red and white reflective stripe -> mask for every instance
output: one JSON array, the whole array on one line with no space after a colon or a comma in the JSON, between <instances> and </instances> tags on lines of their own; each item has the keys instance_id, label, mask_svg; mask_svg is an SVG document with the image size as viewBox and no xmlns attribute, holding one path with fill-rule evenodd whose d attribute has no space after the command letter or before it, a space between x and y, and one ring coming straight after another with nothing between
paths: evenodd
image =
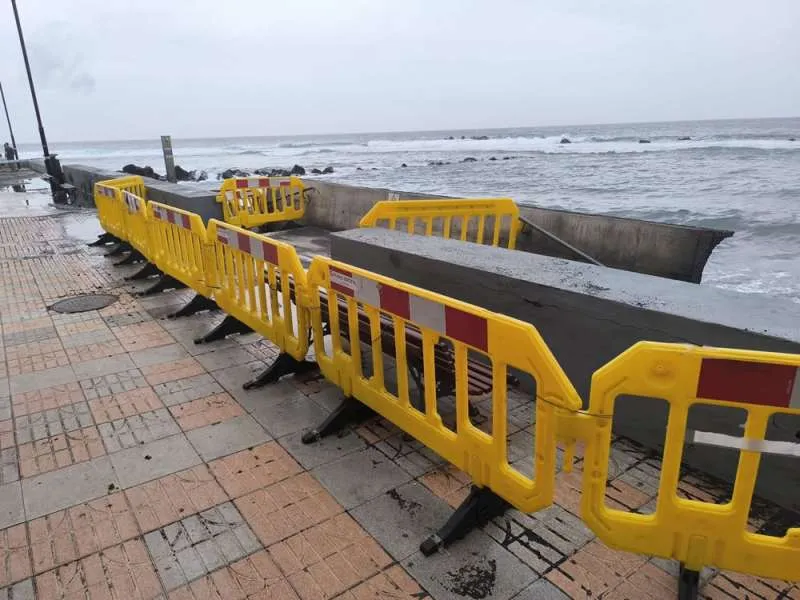
<instances>
[{"instance_id":1,"label":"red and white reflective stripe","mask_svg":"<svg viewBox=\"0 0 800 600\"><path fill-rule=\"evenodd\" d=\"M331 289L352 297L364 303L396 315L416 324L436 331L446 336L488 352L488 324L486 319L468 312L412 294L400 288L378 282L348 271L331 266L330 271Z\"/></svg>"},{"instance_id":2,"label":"red and white reflective stripe","mask_svg":"<svg viewBox=\"0 0 800 600\"><path fill-rule=\"evenodd\" d=\"M291 180L288 178L273 178L275 177L269 179L269 185L272 187L289 187L291 184Z\"/></svg>"},{"instance_id":3,"label":"red and white reflective stripe","mask_svg":"<svg viewBox=\"0 0 800 600\"><path fill-rule=\"evenodd\" d=\"M172 211L158 206L153 206L153 215L159 220L178 225L186 229L191 229L191 221L189 215Z\"/></svg>"},{"instance_id":4,"label":"red and white reflective stripe","mask_svg":"<svg viewBox=\"0 0 800 600\"><path fill-rule=\"evenodd\" d=\"M704 358L702 362L697 391L697 398L771 406L783 408L800 409L800 368L794 366L727 359Z\"/></svg>"},{"instance_id":5,"label":"red and white reflective stripe","mask_svg":"<svg viewBox=\"0 0 800 600\"><path fill-rule=\"evenodd\" d=\"M140 201L139 197L127 191L123 191L124 199L130 213L134 213L139 211L140 207L139 201Z\"/></svg>"},{"instance_id":6,"label":"red and white reflective stripe","mask_svg":"<svg viewBox=\"0 0 800 600\"><path fill-rule=\"evenodd\" d=\"M100 194L107 197L114 198L115 196L115 191L113 188L102 186L98 186L98 190Z\"/></svg>"},{"instance_id":7,"label":"red and white reflective stripe","mask_svg":"<svg viewBox=\"0 0 800 600\"><path fill-rule=\"evenodd\" d=\"M223 229L218 229L217 234L218 241L225 245L248 254L260 260L263 260L279 267L278 248L274 245L261 239L237 232Z\"/></svg>"}]
</instances>

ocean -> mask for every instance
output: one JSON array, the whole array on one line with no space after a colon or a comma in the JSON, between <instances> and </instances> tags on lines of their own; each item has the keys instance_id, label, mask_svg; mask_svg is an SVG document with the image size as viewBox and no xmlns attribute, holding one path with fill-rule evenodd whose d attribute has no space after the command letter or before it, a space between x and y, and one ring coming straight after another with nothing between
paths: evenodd
<instances>
[{"instance_id":1,"label":"ocean","mask_svg":"<svg viewBox=\"0 0 800 600\"><path fill-rule=\"evenodd\" d=\"M209 181L185 184L213 188L224 169L290 168L296 163L307 169L333 167L334 174L319 176L333 181L456 196L510 197L522 204L631 217L669 223L729 229L737 232L715 250L704 272L703 284L800 302L800 118L791 118L496 129L336 135L199 139L172 139L176 163L188 170L205 170ZM50 143L63 163L78 163L116 170L128 163L153 166L159 173L164 171L159 140L103 142ZM41 154L35 144L20 147L22 158Z\"/></svg>"}]
</instances>

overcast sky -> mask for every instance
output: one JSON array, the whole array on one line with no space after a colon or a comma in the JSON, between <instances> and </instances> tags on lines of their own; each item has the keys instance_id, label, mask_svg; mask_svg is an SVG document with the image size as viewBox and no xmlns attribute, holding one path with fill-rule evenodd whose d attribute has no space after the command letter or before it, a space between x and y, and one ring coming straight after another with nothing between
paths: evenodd
<instances>
[{"instance_id":1,"label":"overcast sky","mask_svg":"<svg viewBox=\"0 0 800 600\"><path fill-rule=\"evenodd\" d=\"M177 137L196 137L411 130L748 117L793 116L800 114L800 0L394 0L18 0L46 131L53 141L155 138L165 132ZM19 142L38 138L9 0L0 0L0 72Z\"/></svg>"}]
</instances>

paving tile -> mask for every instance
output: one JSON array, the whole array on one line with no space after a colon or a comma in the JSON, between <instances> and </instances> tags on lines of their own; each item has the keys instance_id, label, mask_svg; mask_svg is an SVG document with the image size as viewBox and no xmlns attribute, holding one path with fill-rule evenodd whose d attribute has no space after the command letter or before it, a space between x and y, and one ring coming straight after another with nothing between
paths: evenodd
<instances>
[{"instance_id":1,"label":"paving tile","mask_svg":"<svg viewBox=\"0 0 800 600\"><path fill-rule=\"evenodd\" d=\"M22 477L31 477L57 469L96 458L105 454L105 449L96 426L92 426L63 433L58 435L19 445L19 466Z\"/></svg>"},{"instance_id":2,"label":"paving tile","mask_svg":"<svg viewBox=\"0 0 800 600\"><path fill-rule=\"evenodd\" d=\"M280 437L317 426L328 416L328 411L286 382L282 381L264 388L261 397L257 402L242 402L256 420L274 437Z\"/></svg>"},{"instance_id":3,"label":"paving tile","mask_svg":"<svg viewBox=\"0 0 800 600\"><path fill-rule=\"evenodd\" d=\"M257 489L265 487L299 473L303 469L277 443L272 441L211 462L208 466L216 478L231 498L236 498Z\"/></svg>"},{"instance_id":4,"label":"paving tile","mask_svg":"<svg viewBox=\"0 0 800 600\"><path fill-rule=\"evenodd\" d=\"M309 473L305 472L265 488L257 490L235 500L236 505L262 543L267 546L287 538L311 526L324 521L342 512L343 508L334 499Z\"/></svg>"},{"instance_id":5,"label":"paving tile","mask_svg":"<svg viewBox=\"0 0 800 600\"><path fill-rule=\"evenodd\" d=\"M86 400L84 394L80 386L76 381L64 384L13 395L11 400L14 416L18 417L66 406Z\"/></svg>"},{"instance_id":6,"label":"paving tile","mask_svg":"<svg viewBox=\"0 0 800 600\"><path fill-rule=\"evenodd\" d=\"M67 349L88 345L113 341L117 341L113 333L105 324L101 319L79 323L66 324L56 327L60 337L63 347Z\"/></svg>"},{"instance_id":7,"label":"paving tile","mask_svg":"<svg viewBox=\"0 0 800 600\"><path fill-rule=\"evenodd\" d=\"M193 514L203 511L227 500L227 496L204 464L126 490L125 494L134 512L141 531L146 532L154 530Z\"/></svg>"},{"instance_id":8,"label":"paving tile","mask_svg":"<svg viewBox=\"0 0 800 600\"><path fill-rule=\"evenodd\" d=\"M535 573L511 554L494 542L481 531L473 531L465 538L452 545L444 552L440 552L429 557L425 557L419 552L402 561L402 565L414 578L423 587L437 600L461 600L465 597L493 600L508 600L530 585L538 577Z\"/></svg>"},{"instance_id":9,"label":"paving tile","mask_svg":"<svg viewBox=\"0 0 800 600\"><path fill-rule=\"evenodd\" d=\"M146 322L153 320L145 310L134 310L127 312L104 315L103 319L107 325L113 329L115 329Z\"/></svg>"},{"instance_id":10,"label":"paving tile","mask_svg":"<svg viewBox=\"0 0 800 600\"><path fill-rule=\"evenodd\" d=\"M36 597L34 592L33 579L27 579L5 588L0 588L0 600L35 600Z\"/></svg>"},{"instance_id":11,"label":"paving tile","mask_svg":"<svg viewBox=\"0 0 800 600\"><path fill-rule=\"evenodd\" d=\"M97 378L107 375L124 372L134 368L135 366L128 354L120 354L115 356L86 361L78 363L72 365L78 380Z\"/></svg>"},{"instance_id":12,"label":"paving tile","mask_svg":"<svg viewBox=\"0 0 800 600\"><path fill-rule=\"evenodd\" d=\"M59 338L52 338L47 340L35 341L29 341L21 345L8 346L5 351L6 359L10 361L28 358L37 355L59 351L64 349Z\"/></svg>"},{"instance_id":13,"label":"paving tile","mask_svg":"<svg viewBox=\"0 0 800 600\"><path fill-rule=\"evenodd\" d=\"M452 506L455 507L459 506L469 493L471 482L470 476L450 464L445 464L419 477L419 481L429 488L432 492Z\"/></svg>"},{"instance_id":14,"label":"paving tile","mask_svg":"<svg viewBox=\"0 0 800 600\"><path fill-rule=\"evenodd\" d=\"M185 431L218 424L244 414L244 410L226 391L209 397L195 400L170 407L170 411L182 429Z\"/></svg>"},{"instance_id":15,"label":"paving tile","mask_svg":"<svg viewBox=\"0 0 800 600\"><path fill-rule=\"evenodd\" d=\"M107 549L100 553L94 554L39 575L35 578L37 593L40 598L123 598L133 600L147 600L158 597L161 593L161 588L145 546L141 540L130 540L124 543Z\"/></svg>"},{"instance_id":16,"label":"paving tile","mask_svg":"<svg viewBox=\"0 0 800 600\"><path fill-rule=\"evenodd\" d=\"M341 503L348 509L355 507L405 483L411 479L410 475L395 465L384 455L374 448L368 448L349 454L333 462L315 468L313 473L334 496ZM355 472L359 475L354 477Z\"/></svg>"},{"instance_id":17,"label":"paving tile","mask_svg":"<svg viewBox=\"0 0 800 600\"><path fill-rule=\"evenodd\" d=\"M14 525L25 520L24 506L23 504L21 486L19 482L6 483L0 486L0 529Z\"/></svg>"},{"instance_id":18,"label":"paving tile","mask_svg":"<svg viewBox=\"0 0 800 600\"><path fill-rule=\"evenodd\" d=\"M173 344L174 340L158 323L150 320L144 322L121 326L114 329L115 334L126 351L130 352L163 346Z\"/></svg>"},{"instance_id":19,"label":"paving tile","mask_svg":"<svg viewBox=\"0 0 800 600\"><path fill-rule=\"evenodd\" d=\"M448 464L447 461L407 434L402 432L390 436L375 443L374 447L407 472L413 477L419 477Z\"/></svg>"},{"instance_id":20,"label":"paving tile","mask_svg":"<svg viewBox=\"0 0 800 600\"><path fill-rule=\"evenodd\" d=\"M345 429L338 434L329 436L310 444L303 444L302 439L303 431L298 431L283 437L277 441L307 470L335 460L350 453L358 451L366 447L363 439L351 430Z\"/></svg>"},{"instance_id":21,"label":"paving tile","mask_svg":"<svg viewBox=\"0 0 800 600\"><path fill-rule=\"evenodd\" d=\"M719 572L712 576L706 585L701 588L701 597L715 600L744 599L765 599L800 598L800 590L796 584L772 579L764 579L741 573L731 572ZM635 590L646 590L648 584L654 584L657 589L666 589L672 592L671 598L676 598L676 577L665 578L655 570L642 568L631 577L615 591L626 592L627 596L615 596L616 599L627 597L632 598L630 594L633 590L629 591L633 586ZM648 596L640 596L648 600Z\"/></svg>"},{"instance_id":22,"label":"paving tile","mask_svg":"<svg viewBox=\"0 0 800 600\"><path fill-rule=\"evenodd\" d=\"M562 590L545 579L539 579L522 591L516 596L512 600L569 600L570 597L565 594ZM671 598L675 598L674 594Z\"/></svg>"},{"instance_id":23,"label":"paving tile","mask_svg":"<svg viewBox=\"0 0 800 600\"><path fill-rule=\"evenodd\" d=\"M23 523L0 531L0 580L0 589L25 579L32 575L31 556L25 524Z\"/></svg>"},{"instance_id":24,"label":"paving tile","mask_svg":"<svg viewBox=\"0 0 800 600\"><path fill-rule=\"evenodd\" d=\"M211 375L207 373L201 373L201 374L186 378L155 385L154 390L165 406L172 406L221 393L224 391Z\"/></svg>"},{"instance_id":25,"label":"paving tile","mask_svg":"<svg viewBox=\"0 0 800 600\"><path fill-rule=\"evenodd\" d=\"M58 351L42 353L27 357L18 359L7 359L7 371L9 376L16 376L41 372L68 365L71 363L63 349Z\"/></svg>"},{"instance_id":26,"label":"paving tile","mask_svg":"<svg viewBox=\"0 0 800 600\"><path fill-rule=\"evenodd\" d=\"M207 371L211 371L236 366L244 365L254 360L254 356L238 345L233 347L214 349L201 355L197 355L197 361L200 362Z\"/></svg>"},{"instance_id":27,"label":"paving tile","mask_svg":"<svg viewBox=\"0 0 800 600\"><path fill-rule=\"evenodd\" d=\"M157 364L142 368L142 371L149 384L154 386L160 384L187 378L204 373L204 369L195 359L190 357L185 359Z\"/></svg>"},{"instance_id":28,"label":"paving tile","mask_svg":"<svg viewBox=\"0 0 800 600\"><path fill-rule=\"evenodd\" d=\"M50 339L54 339L58 337L58 333L52 325L29 329L13 332L5 332L8 326L4 326L4 332L3 339L6 345L9 346L24 344Z\"/></svg>"},{"instance_id":29,"label":"paving tile","mask_svg":"<svg viewBox=\"0 0 800 600\"><path fill-rule=\"evenodd\" d=\"M413 554L418 550L420 543L443 526L453 513L452 508L419 483L411 482L396 489L391 490L354 509L350 513L395 559L401 560Z\"/></svg>"},{"instance_id":30,"label":"paving tile","mask_svg":"<svg viewBox=\"0 0 800 600\"><path fill-rule=\"evenodd\" d=\"M611 600L652 600L673 599L678 597L678 578L671 576L652 564L646 563L638 569L616 587L602 597ZM771 594L767 594L762 598L781 597L778 590L770 590ZM746 593L736 597L745 598L750 597L759 597L759 595L750 596Z\"/></svg>"},{"instance_id":31,"label":"paving tile","mask_svg":"<svg viewBox=\"0 0 800 600\"><path fill-rule=\"evenodd\" d=\"M195 580L261 549L260 544L234 505L230 501L146 534L144 538L164 588L169 591Z\"/></svg>"},{"instance_id":32,"label":"paving tile","mask_svg":"<svg viewBox=\"0 0 800 600\"><path fill-rule=\"evenodd\" d=\"M14 419L15 435L18 444L23 444L66 433L90 426L94 423L88 404L83 401L63 407L27 415Z\"/></svg>"},{"instance_id":33,"label":"paving tile","mask_svg":"<svg viewBox=\"0 0 800 600\"><path fill-rule=\"evenodd\" d=\"M180 433L180 428L165 407L157 410L129 416L100 424L98 428L106 449L108 453L145 444Z\"/></svg>"},{"instance_id":34,"label":"paving tile","mask_svg":"<svg viewBox=\"0 0 800 600\"><path fill-rule=\"evenodd\" d=\"M349 515L342 513L268 548L269 555L287 577L292 586L302 599L331 598L355 586L380 572L391 564L392 560L380 547Z\"/></svg>"},{"instance_id":35,"label":"paving tile","mask_svg":"<svg viewBox=\"0 0 800 600\"><path fill-rule=\"evenodd\" d=\"M110 455L110 460L122 488L126 489L135 485L187 469L202 462L184 435L180 434L120 451Z\"/></svg>"},{"instance_id":36,"label":"paving tile","mask_svg":"<svg viewBox=\"0 0 800 600\"><path fill-rule=\"evenodd\" d=\"M4 421L8 420L12 418L11 399L8 395L4 395L0 394L0 421Z\"/></svg>"},{"instance_id":37,"label":"paving tile","mask_svg":"<svg viewBox=\"0 0 800 600\"><path fill-rule=\"evenodd\" d=\"M210 600L214 599L237 600L298 600L298 596L265 551L260 551L252 555L171 592L168 596L169 600Z\"/></svg>"},{"instance_id":38,"label":"paving tile","mask_svg":"<svg viewBox=\"0 0 800 600\"><path fill-rule=\"evenodd\" d=\"M22 493L27 518L32 519L100 497L117 488L119 484L108 457L105 456L73 465L34 477L22 480Z\"/></svg>"},{"instance_id":39,"label":"paving tile","mask_svg":"<svg viewBox=\"0 0 800 600\"><path fill-rule=\"evenodd\" d=\"M180 344L170 343L171 344L158 347L141 350L137 350L130 353L131 358L138 368L142 368L161 363L174 361L184 359L189 357L188 353Z\"/></svg>"},{"instance_id":40,"label":"paving tile","mask_svg":"<svg viewBox=\"0 0 800 600\"><path fill-rule=\"evenodd\" d=\"M204 461L209 461L270 441L271 437L250 415L242 415L228 420L192 430L187 433L187 437Z\"/></svg>"},{"instance_id":41,"label":"paving tile","mask_svg":"<svg viewBox=\"0 0 800 600\"><path fill-rule=\"evenodd\" d=\"M144 377L139 369L130 369L130 370L82 380L79 383L85 395L87 400L91 400L137 389L149 386Z\"/></svg>"},{"instance_id":42,"label":"paving tile","mask_svg":"<svg viewBox=\"0 0 800 600\"><path fill-rule=\"evenodd\" d=\"M252 379L262 371L266 366L264 362L255 360L245 365L217 370L211 373L215 380L244 407L249 411L265 402L267 398L274 398L275 389L260 389L243 390L243 384ZM269 387L274 388L284 382L280 382Z\"/></svg>"},{"instance_id":43,"label":"paving tile","mask_svg":"<svg viewBox=\"0 0 800 600\"><path fill-rule=\"evenodd\" d=\"M430 597L399 565L394 565L357 586L339 597L337 600L377 600L390 598L396 600L418 600Z\"/></svg>"},{"instance_id":44,"label":"paving tile","mask_svg":"<svg viewBox=\"0 0 800 600\"><path fill-rule=\"evenodd\" d=\"M12 395L64 384L76 381L78 377L71 366L62 366L34 373L14 376L9 378L9 384Z\"/></svg>"},{"instance_id":45,"label":"paving tile","mask_svg":"<svg viewBox=\"0 0 800 600\"><path fill-rule=\"evenodd\" d=\"M33 562L33 572L37 574L100 551L138 536L139 532L133 513L122 493L118 492L113 494L32 520L29 524L30 545Z\"/></svg>"},{"instance_id":46,"label":"paving tile","mask_svg":"<svg viewBox=\"0 0 800 600\"><path fill-rule=\"evenodd\" d=\"M0 485L18 481L20 477L18 463L18 452L16 447L10 447L0 450Z\"/></svg>"},{"instance_id":47,"label":"paving tile","mask_svg":"<svg viewBox=\"0 0 800 600\"><path fill-rule=\"evenodd\" d=\"M164 407L152 388L144 387L89 401L89 407L97 424L116 420L134 415L157 410Z\"/></svg>"}]
</instances>

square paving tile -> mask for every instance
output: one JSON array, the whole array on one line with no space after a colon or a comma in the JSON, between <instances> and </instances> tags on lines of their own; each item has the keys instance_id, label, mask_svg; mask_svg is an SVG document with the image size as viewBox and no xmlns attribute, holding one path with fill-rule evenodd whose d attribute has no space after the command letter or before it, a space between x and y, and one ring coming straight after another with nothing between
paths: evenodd
<instances>
[{"instance_id":1,"label":"square paving tile","mask_svg":"<svg viewBox=\"0 0 800 600\"><path fill-rule=\"evenodd\" d=\"M465 473L448 463L433 470L418 478L420 482L427 487L435 494L442 499L455 508L468 496L471 485L471 478Z\"/></svg>"},{"instance_id":2,"label":"square paving tile","mask_svg":"<svg viewBox=\"0 0 800 600\"><path fill-rule=\"evenodd\" d=\"M221 393L224 391L223 389L209 373L202 373L201 374L190 377L155 385L154 390L163 402L165 406L172 406Z\"/></svg>"},{"instance_id":3,"label":"square paving tile","mask_svg":"<svg viewBox=\"0 0 800 600\"><path fill-rule=\"evenodd\" d=\"M116 339L111 341L97 342L72 348L68 351L70 363L74 364L97 359L112 357L127 352Z\"/></svg>"},{"instance_id":4,"label":"square paving tile","mask_svg":"<svg viewBox=\"0 0 800 600\"><path fill-rule=\"evenodd\" d=\"M162 408L162 404L152 388L144 387L89 401L89 407L95 420L98 424L152 411Z\"/></svg>"},{"instance_id":5,"label":"square paving tile","mask_svg":"<svg viewBox=\"0 0 800 600\"><path fill-rule=\"evenodd\" d=\"M113 331L126 351L130 352L172 344L174 341L170 334L160 327L159 323L149 320L144 322L116 327Z\"/></svg>"},{"instance_id":6,"label":"square paving tile","mask_svg":"<svg viewBox=\"0 0 800 600\"><path fill-rule=\"evenodd\" d=\"M546 579L539 579L530 586L520 592L513 600L570 600L570 597L565 594L562 590L550 582ZM669 598L672 600L676 596L674 595Z\"/></svg>"},{"instance_id":7,"label":"square paving tile","mask_svg":"<svg viewBox=\"0 0 800 600\"><path fill-rule=\"evenodd\" d=\"M125 489L161 477L187 469L198 464L202 461L183 434L179 434L127 449L108 455L120 484Z\"/></svg>"},{"instance_id":8,"label":"square paving tile","mask_svg":"<svg viewBox=\"0 0 800 600\"><path fill-rule=\"evenodd\" d=\"M307 471L263 489L257 490L237 499L235 503L263 544L267 546L293 535L311 526L341 513L343 509L335 500Z\"/></svg>"},{"instance_id":9,"label":"square paving tile","mask_svg":"<svg viewBox=\"0 0 800 600\"><path fill-rule=\"evenodd\" d=\"M264 388L264 397L255 403L244 404L256 420L276 438L317 426L328 416L328 411L289 384L282 382L269 387ZM285 390L290 390L287 397Z\"/></svg>"},{"instance_id":10,"label":"square paving tile","mask_svg":"<svg viewBox=\"0 0 800 600\"><path fill-rule=\"evenodd\" d=\"M261 549L261 545L233 504L227 502L146 534L144 538L164 588L169 591L197 579Z\"/></svg>"},{"instance_id":11,"label":"square paving tile","mask_svg":"<svg viewBox=\"0 0 800 600\"><path fill-rule=\"evenodd\" d=\"M15 447L11 447L0 450L0 485L18 481L20 477L18 463L18 457L17 450Z\"/></svg>"},{"instance_id":12,"label":"square paving tile","mask_svg":"<svg viewBox=\"0 0 800 600\"><path fill-rule=\"evenodd\" d=\"M197 356L197 359L207 371L212 371L229 367L242 365L251 362L254 357L243 348L238 345L233 347L214 349L201 355Z\"/></svg>"},{"instance_id":13,"label":"square paving tile","mask_svg":"<svg viewBox=\"0 0 800 600\"><path fill-rule=\"evenodd\" d=\"M70 405L37 413L26 415L15 419L14 422L17 444L23 444L35 441L92 426L94 422L87 403L83 401Z\"/></svg>"},{"instance_id":14,"label":"square paving tile","mask_svg":"<svg viewBox=\"0 0 800 600\"><path fill-rule=\"evenodd\" d=\"M147 600L158 597L161 593L161 588L145 546L140 540L130 540L122 544L107 549L100 553L94 554L42 574L36 577L36 589L40 598L124 598L132 600Z\"/></svg>"},{"instance_id":15,"label":"square paving tile","mask_svg":"<svg viewBox=\"0 0 800 600\"><path fill-rule=\"evenodd\" d=\"M430 597L401 566L394 565L364 582L337 598L337 600L375 600L382 599L405 600L422 600Z\"/></svg>"},{"instance_id":16,"label":"square paving tile","mask_svg":"<svg viewBox=\"0 0 800 600\"><path fill-rule=\"evenodd\" d=\"M61 565L103 550L138 536L139 532L133 513L122 493L118 492L113 494L32 520L29 524L29 531L34 573L41 573Z\"/></svg>"},{"instance_id":17,"label":"square paving tile","mask_svg":"<svg viewBox=\"0 0 800 600\"><path fill-rule=\"evenodd\" d=\"M166 408L162 408L157 410L129 416L100 424L98 428L107 452L111 453L123 449L142 445L180 433L181 430Z\"/></svg>"},{"instance_id":18,"label":"square paving tile","mask_svg":"<svg viewBox=\"0 0 800 600\"><path fill-rule=\"evenodd\" d=\"M91 360L73 364L72 366L78 380L98 378L108 375L126 372L136 367L128 354L117 354L119 355Z\"/></svg>"},{"instance_id":19,"label":"square paving tile","mask_svg":"<svg viewBox=\"0 0 800 600\"><path fill-rule=\"evenodd\" d=\"M0 600L35 600L36 597L34 592L33 579L27 579L5 588L0 588Z\"/></svg>"},{"instance_id":20,"label":"square paving tile","mask_svg":"<svg viewBox=\"0 0 800 600\"><path fill-rule=\"evenodd\" d=\"M149 384L154 386L160 384L187 378L204 373L205 371L202 366L195 359L190 357L185 359L157 364L142 368L142 372Z\"/></svg>"},{"instance_id":21,"label":"square paving tile","mask_svg":"<svg viewBox=\"0 0 800 600\"><path fill-rule=\"evenodd\" d=\"M0 589L30 577L32 573L30 551L25 523L0 530L0 555L2 559L0 563Z\"/></svg>"},{"instance_id":22,"label":"square paving tile","mask_svg":"<svg viewBox=\"0 0 800 600\"><path fill-rule=\"evenodd\" d=\"M61 366L43 371L10 377L9 382L10 389L12 394L18 394L35 390L66 384L77 380L78 376L71 366Z\"/></svg>"},{"instance_id":23,"label":"square paving tile","mask_svg":"<svg viewBox=\"0 0 800 600\"><path fill-rule=\"evenodd\" d=\"M187 437L204 461L210 461L270 441L271 437L250 415L242 415L226 421L191 430L187 433Z\"/></svg>"},{"instance_id":24,"label":"square paving tile","mask_svg":"<svg viewBox=\"0 0 800 600\"><path fill-rule=\"evenodd\" d=\"M204 464L126 490L125 494L131 505L142 533L154 530L193 514L200 512L227 500L227 496Z\"/></svg>"},{"instance_id":25,"label":"square paving tile","mask_svg":"<svg viewBox=\"0 0 800 600\"><path fill-rule=\"evenodd\" d=\"M273 441L237 453L214 461L209 464L209 468L231 498L235 498L260 488L265 487L299 473L303 469L277 443Z\"/></svg>"},{"instance_id":26,"label":"square paving tile","mask_svg":"<svg viewBox=\"0 0 800 600\"><path fill-rule=\"evenodd\" d=\"M4 421L8 420L12 418L11 402L11 398L7 395L0 394L0 421Z\"/></svg>"},{"instance_id":27,"label":"square paving tile","mask_svg":"<svg viewBox=\"0 0 800 600\"><path fill-rule=\"evenodd\" d=\"M11 402L15 417L36 413L66 406L86 400L84 394L80 386L76 381L64 384L14 395Z\"/></svg>"},{"instance_id":28,"label":"square paving tile","mask_svg":"<svg viewBox=\"0 0 800 600\"><path fill-rule=\"evenodd\" d=\"M102 320L95 320L89 322L70 324L65 324L57 327L61 341L65 349L74 348L91 344L103 343L113 341L117 341L112 331L104 324Z\"/></svg>"},{"instance_id":29,"label":"square paving tile","mask_svg":"<svg viewBox=\"0 0 800 600\"><path fill-rule=\"evenodd\" d=\"M339 502L349 509L364 503L409 481L411 476L393 463L384 455L374 448L367 448L363 450L349 454L333 462L314 468L314 474Z\"/></svg>"},{"instance_id":30,"label":"square paving tile","mask_svg":"<svg viewBox=\"0 0 800 600\"><path fill-rule=\"evenodd\" d=\"M31 477L57 469L99 457L106 453L100 435L95 426L90 426L32 442L21 444L18 449L19 455L19 466L22 477Z\"/></svg>"},{"instance_id":31,"label":"square paving tile","mask_svg":"<svg viewBox=\"0 0 800 600\"><path fill-rule=\"evenodd\" d=\"M200 399L194 400L170 407L170 411L173 415L181 428L185 431L221 423L244 414L244 410L226 391L222 393Z\"/></svg>"},{"instance_id":32,"label":"square paving tile","mask_svg":"<svg viewBox=\"0 0 800 600\"><path fill-rule=\"evenodd\" d=\"M304 468L309 469L334 461L346 455L363 449L365 445L363 439L350 429L346 429L337 434L328 436L310 444L304 444L301 439L304 432L299 431L280 438L279 442Z\"/></svg>"},{"instance_id":33,"label":"square paving tile","mask_svg":"<svg viewBox=\"0 0 800 600\"><path fill-rule=\"evenodd\" d=\"M151 366L157 364L185 359L189 357L189 353L179 344L175 343L171 343L167 345L141 350L137 350L130 353L131 358L138 368L142 368Z\"/></svg>"},{"instance_id":34,"label":"square paving tile","mask_svg":"<svg viewBox=\"0 0 800 600\"><path fill-rule=\"evenodd\" d=\"M82 380L79 383L87 399L92 400L99 398L130 391L135 389L147 387L149 385L139 369L130 369L130 370Z\"/></svg>"},{"instance_id":35,"label":"square paving tile","mask_svg":"<svg viewBox=\"0 0 800 600\"><path fill-rule=\"evenodd\" d=\"M56 351L43 353L19 359L7 359L7 370L10 377L41 372L65 366L71 364L66 354L62 349Z\"/></svg>"}]
</instances>

